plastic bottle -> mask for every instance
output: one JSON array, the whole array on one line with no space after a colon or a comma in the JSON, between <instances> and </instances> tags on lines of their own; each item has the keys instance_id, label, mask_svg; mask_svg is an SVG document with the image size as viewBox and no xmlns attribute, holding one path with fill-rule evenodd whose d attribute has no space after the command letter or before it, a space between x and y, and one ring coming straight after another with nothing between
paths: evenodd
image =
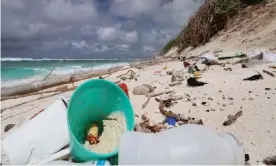
<instances>
[{"instance_id":1,"label":"plastic bottle","mask_svg":"<svg viewBox=\"0 0 276 166\"><path fill-rule=\"evenodd\" d=\"M191 165L235 165L233 164L243 165L245 161L243 150L236 138L230 134L219 134L207 127L198 125L189 124L160 132L156 134L151 133L129 132L124 133L121 139L119 153L119 165Z\"/></svg>"}]
</instances>

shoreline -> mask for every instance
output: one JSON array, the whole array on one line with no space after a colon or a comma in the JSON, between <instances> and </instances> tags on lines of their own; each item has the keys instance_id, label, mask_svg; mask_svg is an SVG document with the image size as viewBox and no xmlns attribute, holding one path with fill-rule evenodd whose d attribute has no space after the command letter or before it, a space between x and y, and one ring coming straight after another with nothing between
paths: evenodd
<instances>
[{"instance_id":1,"label":"shoreline","mask_svg":"<svg viewBox=\"0 0 276 166\"><path fill-rule=\"evenodd\" d=\"M51 76L51 75L45 80L41 79L18 85L5 87L1 87L1 100L3 100L2 98L14 96L18 95L22 95L36 92L55 87L66 84L83 80L108 74L111 74L115 72L129 69L133 68L142 67L148 65L162 63L169 61L171 61L171 59L165 58L158 58L160 59L155 59L136 62L130 62L129 64L121 65L120 64L112 66L112 67L94 70L88 71L79 71L78 73L70 74L59 76ZM29 92L26 92L25 88L26 89L31 89L29 88L33 89ZM30 87L30 84L33 84L34 88ZM39 84L43 84L42 88L37 86L41 85Z\"/></svg>"}]
</instances>

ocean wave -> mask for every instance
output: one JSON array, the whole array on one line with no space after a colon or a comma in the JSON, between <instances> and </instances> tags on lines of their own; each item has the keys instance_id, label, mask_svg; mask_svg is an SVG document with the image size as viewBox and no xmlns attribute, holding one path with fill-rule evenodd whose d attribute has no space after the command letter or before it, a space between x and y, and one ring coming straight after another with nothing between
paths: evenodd
<instances>
[{"instance_id":1,"label":"ocean wave","mask_svg":"<svg viewBox=\"0 0 276 166\"><path fill-rule=\"evenodd\" d=\"M72 66L56 67L55 70L52 71L51 76L52 77L64 76L69 75L91 71L99 70L103 69L107 69L111 67L120 66L126 66L130 64L126 62L121 62L123 63L107 64L103 64L97 65L93 67L87 67L77 66L79 65ZM32 69L36 74L34 76L22 79L14 79L3 81L2 79L1 84L2 82L1 87L12 87L26 84L36 81L44 79L46 75L48 75L52 69L46 68L24 68L27 69Z\"/></svg>"},{"instance_id":2,"label":"ocean wave","mask_svg":"<svg viewBox=\"0 0 276 166\"><path fill-rule=\"evenodd\" d=\"M3 81L1 81L1 88L4 88L2 87L6 88L18 86L31 83L32 82L41 80L46 77L43 75L36 75L34 76L33 76L29 78L19 79L15 79Z\"/></svg>"},{"instance_id":3,"label":"ocean wave","mask_svg":"<svg viewBox=\"0 0 276 166\"><path fill-rule=\"evenodd\" d=\"M141 59L52 59L44 58L40 59L28 58L15 58L7 57L3 57L2 56L1 61L5 62L3 61L59 61L63 60L68 61L136 61Z\"/></svg>"}]
</instances>

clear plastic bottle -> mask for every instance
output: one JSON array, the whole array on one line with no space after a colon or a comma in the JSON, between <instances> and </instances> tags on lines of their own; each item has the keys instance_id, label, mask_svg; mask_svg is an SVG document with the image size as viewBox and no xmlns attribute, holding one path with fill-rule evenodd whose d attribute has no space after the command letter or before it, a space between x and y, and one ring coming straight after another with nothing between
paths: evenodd
<instances>
[{"instance_id":1,"label":"clear plastic bottle","mask_svg":"<svg viewBox=\"0 0 276 166\"><path fill-rule=\"evenodd\" d=\"M156 134L149 133L129 132L124 133L121 139L119 153L119 165L191 165L235 165L233 164L243 165L245 161L243 150L236 138L230 134L217 134L216 132L205 126L189 124L160 132Z\"/></svg>"}]
</instances>

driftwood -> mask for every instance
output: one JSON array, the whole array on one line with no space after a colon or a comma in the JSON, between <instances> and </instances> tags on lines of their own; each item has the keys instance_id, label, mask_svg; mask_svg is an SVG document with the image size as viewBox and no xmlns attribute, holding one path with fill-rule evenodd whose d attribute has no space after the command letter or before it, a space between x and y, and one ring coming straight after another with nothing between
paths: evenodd
<instances>
[{"instance_id":1,"label":"driftwood","mask_svg":"<svg viewBox=\"0 0 276 166\"><path fill-rule=\"evenodd\" d=\"M61 92L61 93L63 92L72 91L70 90L74 90L78 87L74 87L68 88L69 87L64 88L65 87L61 88L58 88L54 90L51 90L39 92L31 93L23 95L10 96L6 97L1 97L1 101L11 99L15 99L25 97L36 95L41 95L46 93Z\"/></svg>"},{"instance_id":2,"label":"driftwood","mask_svg":"<svg viewBox=\"0 0 276 166\"><path fill-rule=\"evenodd\" d=\"M17 114L12 115L1 119L1 121L2 121L15 117L19 115L24 114L31 111L39 106L34 106L36 107L31 107L33 108L26 110L28 111L21 112Z\"/></svg>"},{"instance_id":3,"label":"driftwood","mask_svg":"<svg viewBox=\"0 0 276 166\"><path fill-rule=\"evenodd\" d=\"M62 60L60 61L59 61L49 73L43 80L45 81L51 74L56 68L58 64L59 64L64 61Z\"/></svg>"},{"instance_id":4,"label":"driftwood","mask_svg":"<svg viewBox=\"0 0 276 166\"><path fill-rule=\"evenodd\" d=\"M111 70L107 71L101 71L103 72L97 71L82 73L80 73L73 76L66 76L58 77L47 79L47 81L42 80L36 81L26 84L14 87L2 88L1 89L1 97L4 97L18 95L22 95L40 91L45 89L53 87L78 81L100 76L108 74L113 74L111 73L117 72L118 70ZM124 69L120 69L119 71L129 69L130 68L122 68Z\"/></svg>"},{"instance_id":5,"label":"driftwood","mask_svg":"<svg viewBox=\"0 0 276 166\"><path fill-rule=\"evenodd\" d=\"M164 94L166 94L174 92L174 90L162 90L164 91L150 93L145 96L150 97L154 97Z\"/></svg>"},{"instance_id":6,"label":"driftwood","mask_svg":"<svg viewBox=\"0 0 276 166\"><path fill-rule=\"evenodd\" d=\"M142 106L142 109L146 108L146 107L148 104L152 96L153 97L154 97L164 94L172 93L174 91L172 90L167 90L163 91L154 93L150 93L146 95L148 97L146 101Z\"/></svg>"},{"instance_id":7,"label":"driftwood","mask_svg":"<svg viewBox=\"0 0 276 166\"><path fill-rule=\"evenodd\" d=\"M118 76L117 77L117 78L121 78L123 80L130 79L130 80L135 78L135 74L137 74L132 70L131 69L129 70L125 73ZM131 75L127 77L126 75L130 72L132 72L129 74Z\"/></svg>"},{"instance_id":8,"label":"driftwood","mask_svg":"<svg viewBox=\"0 0 276 166\"><path fill-rule=\"evenodd\" d=\"M275 75L273 73L266 70L263 70L263 72L273 77L275 77Z\"/></svg>"},{"instance_id":9,"label":"driftwood","mask_svg":"<svg viewBox=\"0 0 276 166\"><path fill-rule=\"evenodd\" d=\"M165 100L155 100L159 102L159 107L160 113L164 115L166 117L170 117L174 118L178 121L180 121L184 124L196 124L203 125L203 121L201 119L189 118L191 117L185 118L180 115L181 114L176 114L171 111L167 111L166 112L165 107L168 107L172 105L172 99L169 99Z\"/></svg>"},{"instance_id":10,"label":"driftwood","mask_svg":"<svg viewBox=\"0 0 276 166\"><path fill-rule=\"evenodd\" d=\"M230 125L236 121L238 117L239 118L242 114L242 111L238 111L235 115L228 115L227 120L223 122L223 126L227 126Z\"/></svg>"},{"instance_id":11,"label":"driftwood","mask_svg":"<svg viewBox=\"0 0 276 166\"><path fill-rule=\"evenodd\" d=\"M49 95L45 96L42 96L38 98L28 101L18 104L12 106L2 109L1 108L1 113L2 113L6 110L17 107L18 106L29 103L30 102L36 101L42 99L46 98L51 97L58 94L63 93L63 91L59 92Z\"/></svg>"},{"instance_id":12,"label":"driftwood","mask_svg":"<svg viewBox=\"0 0 276 166\"><path fill-rule=\"evenodd\" d=\"M137 124L135 124L135 126L134 130L137 131L143 132L146 133L156 133L162 131L165 127L164 125L165 121L162 122L154 125L151 125L150 120L144 113L141 118L142 118L143 121L141 123Z\"/></svg>"}]
</instances>

